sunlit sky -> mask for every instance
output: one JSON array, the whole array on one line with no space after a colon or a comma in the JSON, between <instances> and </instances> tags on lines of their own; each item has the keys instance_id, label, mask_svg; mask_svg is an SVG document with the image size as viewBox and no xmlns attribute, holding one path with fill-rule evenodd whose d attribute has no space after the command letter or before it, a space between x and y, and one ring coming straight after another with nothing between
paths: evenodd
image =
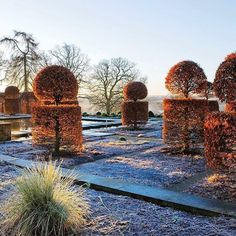
<instances>
[{"instance_id":1,"label":"sunlit sky","mask_svg":"<svg viewBox=\"0 0 236 236\"><path fill-rule=\"evenodd\" d=\"M93 65L102 59L122 56L136 63L143 75L148 76L148 83L149 95L162 95L167 93L164 87L164 79L170 67L181 60L187 59L194 60L202 66L209 80L213 80L215 71L225 56L236 49L236 0L231 0L37 0L0 0L0 36L11 35L14 29L33 34L40 43L39 47L43 50L51 49L56 45L65 42L78 45L84 53L88 55Z\"/></svg>"}]
</instances>

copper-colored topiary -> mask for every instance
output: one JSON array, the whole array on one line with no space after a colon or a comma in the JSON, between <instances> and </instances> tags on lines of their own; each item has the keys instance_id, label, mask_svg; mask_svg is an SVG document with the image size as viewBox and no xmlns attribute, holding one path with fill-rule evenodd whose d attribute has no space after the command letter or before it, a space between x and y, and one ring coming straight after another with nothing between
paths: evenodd
<instances>
[{"instance_id":1,"label":"copper-colored topiary","mask_svg":"<svg viewBox=\"0 0 236 236\"><path fill-rule=\"evenodd\" d=\"M219 98L222 102L226 102L225 108L225 112L220 112L212 114L208 116L205 122L205 156L207 161L207 165L211 168L218 170L236 170L236 154L235 150L236 140L236 78L236 54L232 53L226 57L217 70L214 82L214 87L215 93Z\"/></svg>"},{"instance_id":2,"label":"copper-colored topiary","mask_svg":"<svg viewBox=\"0 0 236 236\"><path fill-rule=\"evenodd\" d=\"M141 82L134 81L130 82L124 87L123 92L123 93L125 100L121 105L122 119L122 125L123 125L131 127L136 130L138 126L146 124L148 120L148 102L138 101L136 100L140 99L144 99L147 95L147 89L145 85Z\"/></svg>"},{"instance_id":3,"label":"copper-colored topiary","mask_svg":"<svg viewBox=\"0 0 236 236\"><path fill-rule=\"evenodd\" d=\"M80 106L76 105L40 105L34 104L32 108L33 112L32 119L34 122L34 128L32 133L35 144L44 145L51 147L56 144L70 152L79 151L82 149L82 136L81 132L82 128L81 119L81 110ZM60 132L58 132L58 138L55 131L55 129L59 123Z\"/></svg>"},{"instance_id":4,"label":"copper-colored topiary","mask_svg":"<svg viewBox=\"0 0 236 236\"><path fill-rule=\"evenodd\" d=\"M230 170L234 172L236 171L236 152L235 148L236 142L236 113L221 112L217 112L208 115L205 122L205 155L208 167L213 169L227 171L225 170Z\"/></svg>"},{"instance_id":5,"label":"copper-colored topiary","mask_svg":"<svg viewBox=\"0 0 236 236\"><path fill-rule=\"evenodd\" d=\"M139 99L144 99L147 95L147 90L146 86L142 82L136 81L132 81L127 84L126 85L123 90L123 95L125 99L126 100L130 100L137 101Z\"/></svg>"},{"instance_id":6,"label":"copper-colored topiary","mask_svg":"<svg viewBox=\"0 0 236 236\"><path fill-rule=\"evenodd\" d=\"M202 145L204 141L204 120L207 113L211 111L219 111L218 101L209 101L202 99L164 99L163 102L164 115L163 134L163 138L164 142L172 146L173 148L185 151L196 148Z\"/></svg>"},{"instance_id":7,"label":"copper-colored topiary","mask_svg":"<svg viewBox=\"0 0 236 236\"><path fill-rule=\"evenodd\" d=\"M33 92L23 92L20 96L20 112L23 114L31 114L32 112L32 108L33 102L34 104L37 100L36 97L35 97Z\"/></svg>"},{"instance_id":8,"label":"copper-colored topiary","mask_svg":"<svg viewBox=\"0 0 236 236\"><path fill-rule=\"evenodd\" d=\"M223 102L228 102L226 103L232 102L236 100L236 57L229 55L230 56L226 57L226 60L221 63L216 72L214 83L213 85L216 96Z\"/></svg>"},{"instance_id":9,"label":"copper-colored topiary","mask_svg":"<svg viewBox=\"0 0 236 236\"><path fill-rule=\"evenodd\" d=\"M72 72L68 69L64 67L56 65L52 65L45 68L40 71L37 75L33 83L33 89L34 93L38 100L43 101L47 101L58 104L61 102L70 101L74 100L75 101L77 100L78 86L76 79Z\"/></svg>"},{"instance_id":10,"label":"copper-colored topiary","mask_svg":"<svg viewBox=\"0 0 236 236\"><path fill-rule=\"evenodd\" d=\"M5 99L18 99L20 94L19 93L19 89L15 86L8 86L5 90Z\"/></svg>"},{"instance_id":11,"label":"copper-colored topiary","mask_svg":"<svg viewBox=\"0 0 236 236\"><path fill-rule=\"evenodd\" d=\"M229 112L235 112L236 110L236 102L228 102L230 103L226 103L224 107L224 111L227 112L231 113Z\"/></svg>"},{"instance_id":12,"label":"copper-colored topiary","mask_svg":"<svg viewBox=\"0 0 236 236\"><path fill-rule=\"evenodd\" d=\"M19 98L19 89L17 87L13 86L10 86L5 89L5 95L4 112L9 115L12 115L20 113Z\"/></svg>"},{"instance_id":13,"label":"copper-colored topiary","mask_svg":"<svg viewBox=\"0 0 236 236\"><path fill-rule=\"evenodd\" d=\"M62 149L65 151L74 152L81 151L82 147L82 134L81 113L81 109L76 99L78 90L78 86L74 76L68 69L60 66L50 66L39 72L35 79L33 88L35 94L39 100L39 102L33 105L33 111L32 120L34 124L32 132L34 144L46 145L53 148L53 154L56 156L60 155Z\"/></svg>"},{"instance_id":14,"label":"copper-colored topiary","mask_svg":"<svg viewBox=\"0 0 236 236\"><path fill-rule=\"evenodd\" d=\"M178 95L178 96L188 98L190 94L199 94L207 90L207 79L203 70L198 64L192 61L182 61L173 66L169 71L169 72L165 80L165 85L168 90L173 94Z\"/></svg>"},{"instance_id":15,"label":"copper-colored topiary","mask_svg":"<svg viewBox=\"0 0 236 236\"><path fill-rule=\"evenodd\" d=\"M148 120L148 102L144 101L139 101L135 102L131 101L124 101L121 106L122 118L122 124L126 126L130 126L134 128L137 128L138 126L146 124Z\"/></svg>"},{"instance_id":16,"label":"copper-colored topiary","mask_svg":"<svg viewBox=\"0 0 236 236\"><path fill-rule=\"evenodd\" d=\"M232 59L236 58L236 52L232 53L226 56L225 59L225 60Z\"/></svg>"},{"instance_id":17,"label":"copper-colored topiary","mask_svg":"<svg viewBox=\"0 0 236 236\"><path fill-rule=\"evenodd\" d=\"M215 101L208 102L207 100L198 100L189 97L193 94L198 94L206 96L208 99L208 86L207 79L202 68L197 63L190 61L182 61L173 66L170 70L166 78L165 84L167 89L172 93L179 96L179 98L173 99L164 99L163 103L164 115L164 122L163 137L165 143L171 144L172 148L180 149L182 151L187 152L203 143L203 126L206 113L212 109L214 110L218 110L218 103Z\"/></svg>"}]
</instances>

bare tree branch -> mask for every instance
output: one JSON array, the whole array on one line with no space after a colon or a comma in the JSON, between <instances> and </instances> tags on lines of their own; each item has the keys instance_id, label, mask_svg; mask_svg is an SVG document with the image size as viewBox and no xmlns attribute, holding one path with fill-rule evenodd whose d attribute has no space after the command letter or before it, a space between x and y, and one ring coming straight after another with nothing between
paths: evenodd
<instances>
[{"instance_id":1,"label":"bare tree branch","mask_svg":"<svg viewBox=\"0 0 236 236\"><path fill-rule=\"evenodd\" d=\"M122 97L122 91L124 86L128 81L137 80L146 80L140 76L139 70L137 69L135 64L131 62L126 59L118 57L120 58L113 58L109 60L104 60L94 67L90 82L88 86L89 92L88 97L91 103L95 105L100 109L105 110L109 116L111 112L119 110L119 105L121 101Z\"/></svg>"},{"instance_id":2,"label":"bare tree branch","mask_svg":"<svg viewBox=\"0 0 236 236\"><path fill-rule=\"evenodd\" d=\"M11 84L17 85L18 87L26 92L31 88L32 80L35 74L36 69L38 60L39 60L39 56L37 50L38 44L35 40L32 35L24 32L18 31L14 31L13 37L5 37L0 40L0 44L5 44L12 49L12 53L10 58L7 63L5 63L6 72L3 80Z\"/></svg>"}]
</instances>

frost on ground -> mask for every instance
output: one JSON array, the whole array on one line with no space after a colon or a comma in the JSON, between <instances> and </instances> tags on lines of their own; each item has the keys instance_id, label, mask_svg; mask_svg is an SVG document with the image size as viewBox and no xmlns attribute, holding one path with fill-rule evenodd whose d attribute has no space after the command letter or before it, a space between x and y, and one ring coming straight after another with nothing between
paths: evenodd
<instances>
[{"instance_id":1,"label":"frost on ground","mask_svg":"<svg viewBox=\"0 0 236 236\"><path fill-rule=\"evenodd\" d=\"M87 225L80 234L83 235L109 235L113 236L122 235L135 235L140 236L147 235L190 236L206 236L204 235L232 236L236 235L236 219L223 217L206 217L187 213L168 208L161 207L153 204L127 197L115 195L97 191L91 189L87 189L86 192L90 204L91 210ZM0 162L0 176L1 180L0 203L1 204L10 197L13 189L12 185L14 178L20 175L21 171L16 167L9 165L4 162Z\"/></svg>"},{"instance_id":2,"label":"frost on ground","mask_svg":"<svg viewBox=\"0 0 236 236\"><path fill-rule=\"evenodd\" d=\"M165 187L171 184L178 183L196 174L205 170L205 164L203 156L188 157L174 156L170 156L160 152L161 147L159 143L159 146L147 149L130 154L125 154L113 157L108 159L104 159L94 162L84 164L75 168L81 171L100 176L112 178L122 179L126 181L136 183L159 187Z\"/></svg>"},{"instance_id":3,"label":"frost on ground","mask_svg":"<svg viewBox=\"0 0 236 236\"><path fill-rule=\"evenodd\" d=\"M216 173L218 174L213 174L196 183L188 189L184 192L186 192L204 197L209 198L217 199L236 203L236 173Z\"/></svg>"}]
</instances>

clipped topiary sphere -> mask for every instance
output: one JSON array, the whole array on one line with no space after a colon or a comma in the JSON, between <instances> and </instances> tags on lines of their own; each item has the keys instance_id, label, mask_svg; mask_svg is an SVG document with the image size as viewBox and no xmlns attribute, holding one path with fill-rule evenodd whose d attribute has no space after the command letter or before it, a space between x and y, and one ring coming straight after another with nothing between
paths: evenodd
<instances>
[{"instance_id":1,"label":"clipped topiary sphere","mask_svg":"<svg viewBox=\"0 0 236 236\"><path fill-rule=\"evenodd\" d=\"M220 99L220 101L229 103L232 102L236 101L236 56L233 54L231 54L226 57L226 60L221 63L216 72L214 83L213 85L216 96Z\"/></svg>"},{"instance_id":2,"label":"clipped topiary sphere","mask_svg":"<svg viewBox=\"0 0 236 236\"><path fill-rule=\"evenodd\" d=\"M54 65L45 68L40 71L36 76L33 83L33 90L35 95L39 100L44 101L48 101L52 102L59 103L63 101L74 100L76 100L77 95L78 91L78 85L75 77L72 72L68 69L62 66Z\"/></svg>"},{"instance_id":3,"label":"clipped topiary sphere","mask_svg":"<svg viewBox=\"0 0 236 236\"><path fill-rule=\"evenodd\" d=\"M236 52L232 53L226 56L225 60L236 58Z\"/></svg>"},{"instance_id":4,"label":"clipped topiary sphere","mask_svg":"<svg viewBox=\"0 0 236 236\"><path fill-rule=\"evenodd\" d=\"M123 92L123 93L125 100L132 100L137 101L139 99L143 99L147 96L148 92L146 86L141 82L135 81L131 81L124 87Z\"/></svg>"},{"instance_id":5,"label":"clipped topiary sphere","mask_svg":"<svg viewBox=\"0 0 236 236\"><path fill-rule=\"evenodd\" d=\"M15 99L19 98L19 89L15 86L8 86L5 90L5 98L8 99Z\"/></svg>"},{"instance_id":6,"label":"clipped topiary sphere","mask_svg":"<svg viewBox=\"0 0 236 236\"><path fill-rule=\"evenodd\" d=\"M189 98L190 94L199 94L206 91L207 87L207 79L205 74L202 68L196 63L192 61L181 61L173 66L169 71L167 76L165 79L165 85L168 90L173 94L178 95L181 97Z\"/></svg>"}]
</instances>

